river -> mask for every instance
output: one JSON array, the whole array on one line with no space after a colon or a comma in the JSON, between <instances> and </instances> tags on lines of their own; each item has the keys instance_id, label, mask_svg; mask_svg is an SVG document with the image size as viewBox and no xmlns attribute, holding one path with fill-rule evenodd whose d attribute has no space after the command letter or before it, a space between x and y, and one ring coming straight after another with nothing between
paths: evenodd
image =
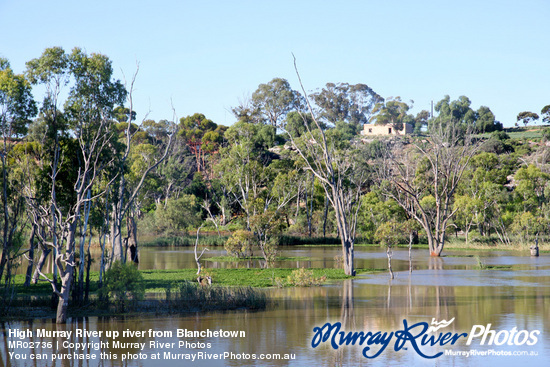
<instances>
[{"instance_id":1,"label":"river","mask_svg":"<svg viewBox=\"0 0 550 367\"><path fill-rule=\"evenodd\" d=\"M446 251L443 258L429 258L426 250L413 250L413 273L408 272L408 251L396 250L392 264L397 276L391 281L388 273L362 274L353 279L312 288L266 289L274 304L265 310L252 312L247 310L120 318L90 318L70 319L67 325L56 325L50 320L38 319L1 325L0 348L0 366L248 366L434 366L516 366L524 363L532 366L547 366L550 362L550 257L546 254L536 258L520 253L490 251L484 252ZM140 269L170 269L195 266L192 250L188 248L143 248L141 254ZM306 256L308 260L286 261L275 265L287 267L334 267L334 259L340 252L339 247L290 247L283 249L281 256ZM312 349L315 338L314 328L339 323L345 332L371 332L374 336L366 339L362 346L342 345L336 350L330 346L331 338ZM429 334L437 341L437 336L449 333L448 341L422 345L420 337L401 346L397 332L409 328L410 335L421 334L423 327L443 320L452 321L449 325ZM356 268L384 268L387 264L385 252L378 248L357 247L356 254ZM260 266L254 262L205 262L205 267L219 267ZM479 269L477 255L485 265L505 267L500 269ZM49 331L68 331L71 335L39 336ZM222 255L222 249L209 251L205 257ZM195 336L182 335L187 331L203 333ZM52 354L64 359L52 361ZM95 356L93 360L73 360ZM170 358L195 358L195 361ZM14 335L24 330L26 335ZM451 344L451 336L458 339Z\"/></svg>"}]
</instances>

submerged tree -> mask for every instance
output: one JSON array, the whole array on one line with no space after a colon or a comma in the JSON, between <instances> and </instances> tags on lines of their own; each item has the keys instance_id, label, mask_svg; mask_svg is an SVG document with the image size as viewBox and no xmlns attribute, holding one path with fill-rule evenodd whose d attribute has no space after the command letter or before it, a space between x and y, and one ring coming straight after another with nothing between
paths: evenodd
<instances>
[{"instance_id":1,"label":"submerged tree","mask_svg":"<svg viewBox=\"0 0 550 367\"><path fill-rule=\"evenodd\" d=\"M24 76L14 74L7 60L0 57L0 139L2 139L0 148L1 176L1 205L0 212L1 234L0 279L5 275L6 284L11 277L10 260L13 255L15 236L22 218L24 201L22 193L20 189L21 183L14 180L13 171L8 159L14 147L25 133L30 120L36 113L36 106L32 97L30 84Z\"/></svg>"},{"instance_id":2,"label":"submerged tree","mask_svg":"<svg viewBox=\"0 0 550 367\"><path fill-rule=\"evenodd\" d=\"M137 75L137 70L130 83L126 97L129 105L126 127L121 135L120 139L123 147L115 162L116 182L115 189L112 195L111 203L110 237L113 253L110 263L117 261L126 262L128 250L130 250L133 262L137 262L137 228L134 216L130 213L136 199L145 183L147 178L166 158L170 151L175 133L169 123L165 126L166 130L162 134L157 130L157 138L152 144L146 143L139 144L137 136L142 126L133 127L131 122L133 114L133 97L134 85ZM142 163L137 171L127 172L131 153L137 153ZM124 241L122 237L122 230L125 216L127 216L128 238ZM128 177L133 175L133 180ZM160 138L163 135L165 139ZM146 120L141 124L145 124Z\"/></svg>"},{"instance_id":3,"label":"submerged tree","mask_svg":"<svg viewBox=\"0 0 550 367\"><path fill-rule=\"evenodd\" d=\"M354 249L358 212L361 205L360 196L367 182L367 172L363 164L363 160L358 157L359 151L353 148L348 141L340 139L336 136L327 136L307 97L306 102L314 124L312 129L309 117L303 116L304 128L307 132L298 137L287 131L292 148L301 159L303 167L314 175L322 185L326 195L335 212L338 233L341 240L344 266L344 270L347 275L355 276L354 261ZM369 88L365 85L350 86L346 85L327 85L329 89L314 96L314 100L318 103L325 106L323 115L330 122L336 122L333 120L350 119L356 124L367 118L365 114L379 97ZM343 107L342 114L338 113L339 108L335 104L338 99L343 99ZM297 73L304 95L306 94L297 71Z\"/></svg>"},{"instance_id":4,"label":"submerged tree","mask_svg":"<svg viewBox=\"0 0 550 367\"><path fill-rule=\"evenodd\" d=\"M463 135L460 128L450 123L439 125L436 130L433 125L428 139L408 146L388 144L383 155L379 159L377 163L378 178L381 189L384 195L395 200L410 216L420 224L427 234L430 256L440 256L445 244L447 227L458 209L452 207L457 188L470 161L479 148L480 144L472 139L472 134Z\"/></svg>"},{"instance_id":5,"label":"submerged tree","mask_svg":"<svg viewBox=\"0 0 550 367\"><path fill-rule=\"evenodd\" d=\"M41 240L54 250L55 256L54 261L61 280L61 285L40 271L41 276L51 284L54 293L59 297L56 320L58 324L66 321L70 294L72 287L76 265L76 245L78 233L81 233L81 263L84 255L82 250L92 202L101 192L96 192L96 183L111 159L107 149L112 135L112 114L114 105L123 103L126 93L124 86L118 81L112 79L112 68L110 60L106 56L99 54L88 55L76 47L68 57L60 48L46 50L42 57L28 63L29 73L38 82L46 84L48 90L43 108L47 121L50 137L53 144L48 182L50 191L47 206L31 200L36 206L35 213L39 213L39 223L47 229L36 233L44 233ZM66 84L69 74L74 81L65 104L66 125L70 130L72 137L64 137L60 124L57 102L61 86ZM59 200L57 193L59 180L72 180L73 193L65 200ZM71 174L62 178L62 170L68 161L72 167ZM64 149L63 145L69 145L72 149Z\"/></svg>"}]
</instances>

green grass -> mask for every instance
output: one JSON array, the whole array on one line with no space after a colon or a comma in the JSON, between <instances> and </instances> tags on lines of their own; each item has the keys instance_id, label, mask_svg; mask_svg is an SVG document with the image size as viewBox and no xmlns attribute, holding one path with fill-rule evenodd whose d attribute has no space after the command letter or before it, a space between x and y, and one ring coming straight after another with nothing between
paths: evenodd
<instances>
[{"instance_id":1,"label":"green grass","mask_svg":"<svg viewBox=\"0 0 550 367\"><path fill-rule=\"evenodd\" d=\"M160 270L141 270L145 290L145 300L129 302L124 314L137 315L145 313L166 313L195 311L230 310L239 308L256 309L265 308L268 301L268 293L258 288L264 288L281 286L281 279L288 279L296 269L292 268L278 269L250 269L204 269L213 279L212 287L200 287L197 283L196 269ZM19 274L15 279L15 297L10 306L2 303L7 312L1 319L53 318L56 308L52 308L51 299L52 292L50 284L43 282L23 288L24 276ZM97 290L98 272L91 272L90 302L81 307L70 306L69 317L98 315L113 316L118 315L121 311L115 308L99 304L97 300ZM322 278L329 282L351 278L345 275L343 269L310 269L314 278ZM385 271L385 269L356 269L357 274L372 272ZM292 286L286 282L283 286Z\"/></svg>"},{"instance_id":2,"label":"green grass","mask_svg":"<svg viewBox=\"0 0 550 367\"><path fill-rule=\"evenodd\" d=\"M295 268L275 268L271 269L245 268L243 269L203 269L212 276L214 285L237 287L247 286L252 287L271 287L275 285L273 280L277 277L286 278ZM182 281L189 281L196 282L197 277L195 268L188 269L164 270L144 270L140 271L144 279L146 293L154 293L163 292L166 287ZM23 287L24 279L24 275L17 275L15 278L15 285L17 296L48 296L52 294L52 289L49 283L44 282L28 287ZM337 269L329 268L323 269L319 268L317 269L312 269L315 277L326 276L328 281L341 280L351 278L345 275L343 269ZM98 272L91 272L90 277L91 281L90 288L91 293L94 294L97 290ZM379 271L384 271L384 269L356 269L358 274L363 273Z\"/></svg>"},{"instance_id":3,"label":"green grass","mask_svg":"<svg viewBox=\"0 0 550 367\"><path fill-rule=\"evenodd\" d=\"M216 256L210 257L204 259L205 261L226 262L245 262L251 260L264 260L263 256L253 256L240 258L231 256ZM274 261L310 261L314 260L313 258L304 256L277 256Z\"/></svg>"},{"instance_id":4,"label":"green grass","mask_svg":"<svg viewBox=\"0 0 550 367\"><path fill-rule=\"evenodd\" d=\"M230 286L269 287L275 286L275 278L285 278L291 274L294 268L278 268L268 269L247 268L243 269L205 269L212 276L213 284L217 285ZM177 270L148 270L142 271L146 287L146 292L161 292L167 284L184 280L193 281L197 278L196 269L181 269ZM343 269L328 269L311 269L315 277L326 276L327 280L341 280L351 278L345 275ZM357 269L357 274L362 273L378 271L374 269Z\"/></svg>"},{"instance_id":5,"label":"green grass","mask_svg":"<svg viewBox=\"0 0 550 367\"><path fill-rule=\"evenodd\" d=\"M183 246L181 247L190 246L194 246L196 239L196 235L184 235L176 237L156 237L144 236L140 237L140 246L147 247ZM199 246L224 246L225 242L227 241L228 237L227 235L219 237L216 235L209 234L207 235L199 235Z\"/></svg>"}]
</instances>

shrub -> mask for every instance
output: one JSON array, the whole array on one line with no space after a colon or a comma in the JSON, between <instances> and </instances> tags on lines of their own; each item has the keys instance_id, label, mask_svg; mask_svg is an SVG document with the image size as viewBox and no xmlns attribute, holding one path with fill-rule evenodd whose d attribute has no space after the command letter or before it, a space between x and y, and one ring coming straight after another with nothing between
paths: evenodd
<instances>
[{"instance_id":1,"label":"shrub","mask_svg":"<svg viewBox=\"0 0 550 367\"><path fill-rule=\"evenodd\" d=\"M304 268L300 268L293 271L287 278L287 283L290 285L303 287L316 286L320 285L326 281L326 275L318 278L314 277L312 270L307 270Z\"/></svg>"},{"instance_id":2,"label":"shrub","mask_svg":"<svg viewBox=\"0 0 550 367\"><path fill-rule=\"evenodd\" d=\"M100 291L100 298L105 299L107 303L114 302L115 308L120 312L124 312L126 307L131 305L128 301L132 300L134 302L144 298L145 288L143 281L143 276L133 264L123 264L117 260L105 274L105 282Z\"/></svg>"},{"instance_id":3,"label":"shrub","mask_svg":"<svg viewBox=\"0 0 550 367\"><path fill-rule=\"evenodd\" d=\"M253 240L253 235L250 231L242 230L236 230L232 235L226 242L224 246L225 250L227 251L228 255L239 258L249 256L252 248Z\"/></svg>"}]
</instances>

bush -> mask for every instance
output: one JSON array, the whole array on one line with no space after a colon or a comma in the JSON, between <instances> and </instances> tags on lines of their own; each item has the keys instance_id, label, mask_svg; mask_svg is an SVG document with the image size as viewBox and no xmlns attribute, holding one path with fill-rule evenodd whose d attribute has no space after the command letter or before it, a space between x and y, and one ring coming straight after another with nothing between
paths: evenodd
<instances>
[{"instance_id":1,"label":"bush","mask_svg":"<svg viewBox=\"0 0 550 367\"><path fill-rule=\"evenodd\" d=\"M307 270L304 268L300 268L293 271L287 278L287 283L290 285L303 287L316 286L320 285L326 281L326 275L318 278L314 277L312 270Z\"/></svg>"},{"instance_id":2,"label":"bush","mask_svg":"<svg viewBox=\"0 0 550 367\"><path fill-rule=\"evenodd\" d=\"M127 306L131 306L134 302L144 298L145 288L142 275L136 267L132 264L123 264L117 260L105 274L105 281L103 286L100 290L100 298L107 301L107 304L113 302L117 311L124 312ZM130 299L133 303L129 303Z\"/></svg>"},{"instance_id":3,"label":"bush","mask_svg":"<svg viewBox=\"0 0 550 367\"><path fill-rule=\"evenodd\" d=\"M250 256L254 239L253 240L253 235L250 231L242 230L236 230L232 235L225 243L224 247L230 257L231 256L240 258L243 257Z\"/></svg>"},{"instance_id":4,"label":"bush","mask_svg":"<svg viewBox=\"0 0 550 367\"><path fill-rule=\"evenodd\" d=\"M188 229L191 227L198 226L201 222L201 214L200 207L196 198L194 195L185 195L185 194L178 198L173 198L168 200L165 208L161 204L155 211L154 216L157 233L162 233L175 235L186 234Z\"/></svg>"}]
</instances>

